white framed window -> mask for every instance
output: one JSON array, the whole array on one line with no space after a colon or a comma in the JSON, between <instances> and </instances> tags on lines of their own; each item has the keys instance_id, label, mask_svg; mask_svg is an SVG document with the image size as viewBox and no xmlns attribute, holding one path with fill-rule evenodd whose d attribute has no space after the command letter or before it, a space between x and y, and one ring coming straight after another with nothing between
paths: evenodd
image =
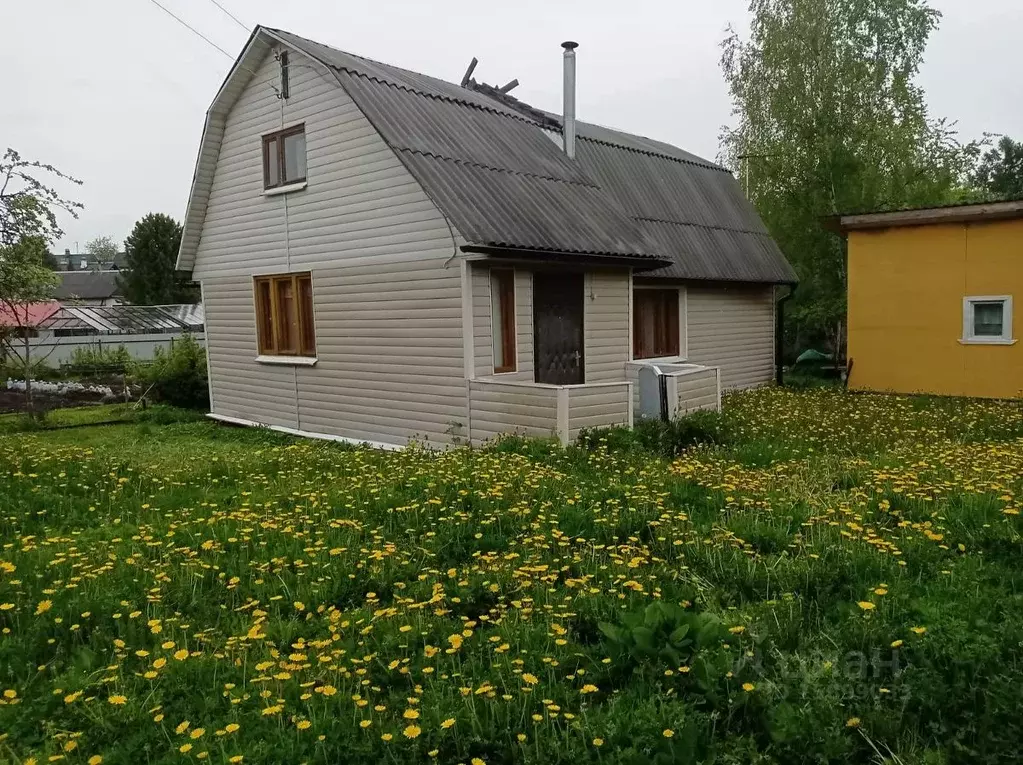
<instances>
[{"instance_id":1,"label":"white framed window","mask_svg":"<svg viewBox=\"0 0 1023 765\"><path fill-rule=\"evenodd\" d=\"M968 344L989 344L1002 345L1015 343L1012 326L1013 300L1012 296L975 296L963 298L963 333L961 342Z\"/></svg>"}]
</instances>

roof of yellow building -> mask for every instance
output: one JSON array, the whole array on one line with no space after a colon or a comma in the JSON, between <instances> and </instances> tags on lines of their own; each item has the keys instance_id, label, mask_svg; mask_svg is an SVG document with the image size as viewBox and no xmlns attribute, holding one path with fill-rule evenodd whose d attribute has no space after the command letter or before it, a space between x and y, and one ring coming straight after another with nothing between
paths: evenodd
<instances>
[{"instance_id":1,"label":"roof of yellow building","mask_svg":"<svg viewBox=\"0 0 1023 765\"><path fill-rule=\"evenodd\" d=\"M844 234L850 231L909 226L919 226L935 224L1003 220L1023 218L1023 200L1012 200L1008 201L986 202L889 211L881 211L849 215L835 216L827 221L828 228Z\"/></svg>"}]
</instances>

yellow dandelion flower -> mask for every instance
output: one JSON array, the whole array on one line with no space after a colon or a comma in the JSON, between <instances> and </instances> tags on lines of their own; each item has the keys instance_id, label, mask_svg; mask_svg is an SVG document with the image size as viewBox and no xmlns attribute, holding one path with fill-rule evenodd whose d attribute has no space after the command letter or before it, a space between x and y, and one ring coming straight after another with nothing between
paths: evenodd
<instances>
[{"instance_id":1,"label":"yellow dandelion flower","mask_svg":"<svg viewBox=\"0 0 1023 765\"><path fill-rule=\"evenodd\" d=\"M381 739L385 742L389 742L393 739L393 735L389 733L385 733L381 735Z\"/></svg>"},{"instance_id":2,"label":"yellow dandelion flower","mask_svg":"<svg viewBox=\"0 0 1023 765\"><path fill-rule=\"evenodd\" d=\"M585 684L580 691L583 694L594 693L599 691L598 687L592 684Z\"/></svg>"},{"instance_id":3,"label":"yellow dandelion flower","mask_svg":"<svg viewBox=\"0 0 1023 765\"><path fill-rule=\"evenodd\" d=\"M103 759L101 755L92 755L87 761L87 765L101 765Z\"/></svg>"},{"instance_id":4,"label":"yellow dandelion flower","mask_svg":"<svg viewBox=\"0 0 1023 765\"><path fill-rule=\"evenodd\" d=\"M190 726L190 722L188 720L184 720L176 726L175 731L178 735L182 734L187 731Z\"/></svg>"},{"instance_id":5,"label":"yellow dandelion flower","mask_svg":"<svg viewBox=\"0 0 1023 765\"><path fill-rule=\"evenodd\" d=\"M851 728L855 728L860 726L861 722L860 718L856 717L851 717L846 722L846 726Z\"/></svg>"},{"instance_id":6,"label":"yellow dandelion flower","mask_svg":"<svg viewBox=\"0 0 1023 765\"><path fill-rule=\"evenodd\" d=\"M538 684L539 680L535 676L530 673L523 673L522 677L524 681L529 685L534 685Z\"/></svg>"},{"instance_id":7,"label":"yellow dandelion flower","mask_svg":"<svg viewBox=\"0 0 1023 765\"><path fill-rule=\"evenodd\" d=\"M413 739L419 736L421 732L421 728L415 725L409 725L403 730L403 734L406 738Z\"/></svg>"},{"instance_id":8,"label":"yellow dandelion flower","mask_svg":"<svg viewBox=\"0 0 1023 765\"><path fill-rule=\"evenodd\" d=\"M49 611L52 607L52 601L48 600L43 600L38 603L35 611L35 615L40 615Z\"/></svg>"},{"instance_id":9,"label":"yellow dandelion flower","mask_svg":"<svg viewBox=\"0 0 1023 765\"><path fill-rule=\"evenodd\" d=\"M598 737L592 740L592 744L597 747L599 747L603 745L604 744L604 740Z\"/></svg>"},{"instance_id":10,"label":"yellow dandelion flower","mask_svg":"<svg viewBox=\"0 0 1023 765\"><path fill-rule=\"evenodd\" d=\"M861 601L857 603L861 609L865 611L869 611L875 609L875 604L865 601Z\"/></svg>"},{"instance_id":11,"label":"yellow dandelion flower","mask_svg":"<svg viewBox=\"0 0 1023 765\"><path fill-rule=\"evenodd\" d=\"M179 752L183 753L187 753L191 751L193 747L193 745L189 743L184 743L179 748Z\"/></svg>"},{"instance_id":12,"label":"yellow dandelion flower","mask_svg":"<svg viewBox=\"0 0 1023 765\"><path fill-rule=\"evenodd\" d=\"M448 718L441 723L441 727L444 729L448 729L455 725L456 721L455 718Z\"/></svg>"},{"instance_id":13,"label":"yellow dandelion flower","mask_svg":"<svg viewBox=\"0 0 1023 765\"><path fill-rule=\"evenodd\" d=\"M160 669L167 665L167 660L163 657L156 659L153 663L153 668Z\"/></svg>"},{"instance_id":14,"label":"yellow dandelion flower","mask_svg":"<svg viewBox=\"0 0 1023 765\"><path fill-rule=\"evenodd\" d=\"M173 654L173 658L178 661L183 661L187 659L190 653L186 649L182 649L177 651Z\"/></svg>"},{"instance_id":15,"label":"yellow dandelion flower","mask_svg":"<svg viewBox=\"0 0 1023 765\"><path fill-rule=\"evenodd\" d=\"M475 757L471 759L471 765L486 765L486 763L483 759Z\"/></svg>"},{"instance_id":16,"label":"yellow dandelion flower","mask_svg":"<svg viewBox=\"0 0 1023 765\"><path fill-rule=\"evenodd\" d=\"M747 682L742 684L742 689L747 692L751 692L755 690L755 683Z\"/></svg>"},{"instance_id":17,"label":"yellow dandelion flower","mask_svg":"<svg viewBox=\"0 0 1023 765\"><path fill-rule=\"evenodd\" d=\"M665 729L662 733L662 735L666 738L670 738L674 736L675 735L673 730L671 729Z\"/></svg>"},{"instance_id":18,"label":"yellow dandelion flower","mask_svg":"<svg viewBox=\"0 0 1023 765\"><path fill-rule=\"evenodd\" d=\"M232 763L233 765L237 765L237 763L241 763L243 760L243 755L235 755L229 758L229 763Z\"/></svg>"},{"instance_id":19,"label":"yellow dandelion flower","mask_svg":"<svg viewBox=\"0 0 1023 765\"><path fill-rule=\"evenodd\" d=\"M918 635L922 635L927 632L927 628L922 626L915 626L910 628L912 632Z\"/></svg>"},{"instance_id":20,"label":"yellow dandelion flower","mask_svg":"<svg viewBox=\"0 0 1023 765\"><path fill-rule=\"evenodd\" d=\"M365 729L369 727L373 724L372 720L366 719L362 719L359 724L361 728Z\"/></svg>"},{"instance_id":21,"label":"yellow dandelion flower","mask_svg":"<svg viewBox=\"0 0 1023 765\"><path fill-rule=\"evenodd\" d=\"M191 731L189 735L191 739L197 739L201 737L205 734L205 729L200 727Z\"/></svg>"},{"instance_id":22,"label":"yellow dandelion flower","mask_svg":"<svg viewBox=\"0 0 1023 765\"><path fill-rule=\"evenodd\" d=\"M305 730L311 727L313 725L308 719L304 719L297 722L296 725L297 729L301 730Z\"/></svg>"},{"instance_id":23,"label":"yellow dandelion flower","mask_svg":"<svg viewBox=\"0 0 1023 765\"><path fill-rule=\"evenodd\" d=\"M224 730L228 733L233 733L240 729L240 726L236 723L230 723L225 726Z\"/></svg>"},{"instance_id":24,"label":"yellow dandelion flower","mask_svg":"<svg viewBox=\"0 0 1023 765\"><path fill-rule=\"evenodd\" d=\"M127 701L126 697L122 695L113 695L108 698L108 702L112 705L125 705Z\"/></svg>"},{"instance_id":25,"label":"yellow dandelion flower","mask_svg":"<svg viewBox=\"0 0 1023 765\"><path fill-rule=\"evenodd\" d=\"M419 718L420 714L417 710L413 709L408 709L403 712L403 718L410 720L414 720Z\"/></svg>"},{"instance_id":26,"label":"yellow dandelion flower","mask_svg":"<svg viewBox=\"0 0 1023 765\"><path fill-rule=\"evenodd\" d=\"M69 704L73 703L77 700L82 696L82 691L78 690L69 694L64 697L64 703Z\"/></svg>"},{"instance_id":27,"label":"yellow dandelion flower","mask_svg":"<svg viewBox=\"0 0 1023 765\"><path fill-rule=\"evenodd\" d=\"M894 641L889 645L893 648L897 648L903 645L903 640L899 639Z\"/></svg>"}]
</instances>

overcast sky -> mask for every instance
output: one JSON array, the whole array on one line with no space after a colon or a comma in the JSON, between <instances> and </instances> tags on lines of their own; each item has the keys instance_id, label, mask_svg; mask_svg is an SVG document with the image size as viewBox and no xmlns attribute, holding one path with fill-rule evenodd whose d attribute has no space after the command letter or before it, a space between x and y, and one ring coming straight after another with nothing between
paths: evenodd
<instances>
[{"instance_id":1,"label":"overcast sky","mask_svg":"<svg viewBox=\"0 0 1023 765\"><path fill-rule=\"evenodd\" d=\"M209 0L159 0L233 56L229 58L171 19L150 0L1 0L6 40L0 54L5 96L0 105L0 149L10 145L28 158L51 163L85 182L71 193L86 205L79 220L64 220L65 238L53 247L58 253L104 234L121 243L136 220L150 211L183 217L205 111L249 34ZM474 54L481 60L475 78L497 85L518 77L517 97L542 108L560 110L562 40L578 40L578 117L669 142L711 159L717 154L720 127L730 121L730 105L719 67L719 44L729 23L746 30L748 0L519 0L515 3L480 0L380 0L358 3L333 0L217 0L250 28L258 23L281 28L351 52L457 82ZM932 37L921 79L933 115L958 120L964 140L989 131L1023 137L1023 81L1019 68L1019 31L1023 26L1023 0L930 0L944 15L939 31Z\"/></svg>"}]
</instances>

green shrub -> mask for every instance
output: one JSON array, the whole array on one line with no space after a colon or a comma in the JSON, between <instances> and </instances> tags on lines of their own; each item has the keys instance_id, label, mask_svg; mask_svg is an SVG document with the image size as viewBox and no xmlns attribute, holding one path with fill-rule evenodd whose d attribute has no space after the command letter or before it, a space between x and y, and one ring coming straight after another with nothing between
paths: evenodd
<instances>
[{"instance_id":1,"label":"green shrub","mask_svg":"<svg viewBox=\"0 0 1023 765\"><path fill-rule=\"evenodd\" d=\"M69 361L62 366L62 371L69 377L81 378L113 374L124 374L131 369L136 360L124 346L106 347L81 347L74 350Z\"/></svg>"},{"instance_id":2,"label":"green shrub","mask_svg":"<svg viewBox=\"0 0 1023 765\"><path fill-rule=\"evenodd\" d=\"M645 451L669 458L674 457L691 447L699 445L724 445L732 440L727 421L720 413L712 411L698 411L668 422L657 420L641 420L632 428L620 427L589 429L579 433L578 445L591 451L602 446L613 452Z\"/></svg>"},{"instance_id":3,"label":"green shrub","mask_svg":"<svg viewBox=\"0 0 1023 765\"><path fill-rule=\"evenodd\" d=\"M169 351L157 347L151 364L136 366L135 372L142 384L146 394L159 401L183 408L209 409L209 396L206 351L191 335L186 334L175 340Z\"/></svg>"}]
</instances>

